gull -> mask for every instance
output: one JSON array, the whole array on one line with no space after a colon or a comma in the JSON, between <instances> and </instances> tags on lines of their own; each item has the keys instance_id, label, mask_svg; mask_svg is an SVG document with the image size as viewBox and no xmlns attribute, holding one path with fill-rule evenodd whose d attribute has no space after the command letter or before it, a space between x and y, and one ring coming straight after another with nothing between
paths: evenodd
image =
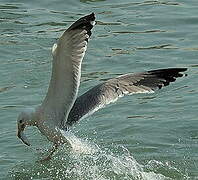
<instances>
[{"instance_id":1,"label":"gull","mask_svg":"<svg viewBox=\"0 0 198 180\"><path fill-rule=\"evenodd\" d=\"M86 51L88 42L92 33L91 30L96 23L95 18L95 14L92 13L81 18L72 24L61 36L57 42L53 45L52 50L53 61L52 62L52 71L51 78L46 96L41 104L33 108L29 108L22 111L18 116L17 123L18 130L17 135L27 147L31 145L24 133L25 128L28 126L36 126L46 138L54 144L49 154L44 160L50 159L53 154L61 144L67 143L67 139L63 135L62 131L67 131L71 125L93 113L108 104L116 101L119 97L123 97L125 95L129 95L141 93L151 93L165 86L169 85L170 82L174 82L177 78L183 76L183 72L187 70L187 68L173 68L153 70L134 74L132 73L122 75L108 80L92 88L85 93L78 97L77 96L80 83L81 73L81 64Z\"/></svg>"}]
</instances>

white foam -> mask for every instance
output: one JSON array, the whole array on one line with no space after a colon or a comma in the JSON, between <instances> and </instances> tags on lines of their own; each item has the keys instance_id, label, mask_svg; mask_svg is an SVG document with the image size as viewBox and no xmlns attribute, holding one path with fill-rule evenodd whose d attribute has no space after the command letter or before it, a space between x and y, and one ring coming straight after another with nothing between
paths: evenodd
<instances>
[{"instance_id":1,"label":"white foam","mask_svg":"<svg viewBox=\"0 0 198 180\"><path fill-rule=\"evenodd\" d=\"M96 144L76 137L72 132L68 132L62 131L63 134L72 146L72 150L67 148L63 148L60 153L56 154L52 161L46 165L38 163L31 166L31 163L18 166L13 170L11 176L14 177L21 171L29 177L33 177L39 179L44 179L52 177L56 179L65 179L66 176L68 180L69 179L73 179L80 180L84 179L91 180L103 180L120 179L127 180L131 179L136 180L166 180L171 178L166 177L161 174L156 173L157 168L158 168L158 164L154 163L157 167L153 169L151 165L151 168L148 162L148 166L142 165L134 158L127 148L120 146L111 145L105 148L101 148ZM103 147L105 146L103 143Z\"/></svg>"},{"instance_id":2,"label":"white foam","mask_svg":"<svg viewBox=\"0 0 198 180\"><path fill-rule=\"evenodd\" d=\"M99 180L97 179L103 180L112 179L108 177L111 173L115 177L117 176L123 179L129 179L154 180L163 180L168 178L160 174L153 172L144 172L144 166L138 163L134 157L130 153L127 149L123 147L119 147L119 154L114 153L109 149L102 150L98 145L89 142L76 137L72 132L67 132L63 131L61 132L71 145L72 149L70 156L70 160L75 168L71 171L67 171L67 175L77 174L75 176L81 178L87 177L94 180ZM112 147L116 149L116 147Z\"/></svg>"},{"instance_id":3,"label":"white foam","mask_svg":"<svg viewBox=\"0 0 198 180\"><path fill-rule=\"evenodd\" d=\"M81 139L75 136L72 132L68 131L66 131L60 130L62 134L67 140L70 144L72 148L73 152L78 153L88 154L92 154L98 151L97 145L96 147L95 145L90 143L87 141Z\"/></svg>"}]
</instances>

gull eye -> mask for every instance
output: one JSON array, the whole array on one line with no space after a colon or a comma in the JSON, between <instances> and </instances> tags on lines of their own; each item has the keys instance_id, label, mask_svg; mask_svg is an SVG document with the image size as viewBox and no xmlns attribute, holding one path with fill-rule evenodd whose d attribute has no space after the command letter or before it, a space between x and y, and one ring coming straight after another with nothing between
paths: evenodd
<instances>
[{"instance_id":1,"label":"gull eye","mask_svg":"<svg viewBox=\"0 0 198 180\"><path fill-rule=\"evenodd\" d=\"M19 120L20 125L23 121L24 120Z\"/></svg>"}]
</instances>

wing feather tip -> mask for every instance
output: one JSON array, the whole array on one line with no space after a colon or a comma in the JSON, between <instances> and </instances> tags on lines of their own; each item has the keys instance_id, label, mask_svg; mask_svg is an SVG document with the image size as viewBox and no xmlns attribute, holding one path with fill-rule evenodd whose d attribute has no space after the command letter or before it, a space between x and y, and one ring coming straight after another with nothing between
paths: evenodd
<instances>
[{"instance_id":1,"label":"wing feather tip","mask_svg":"<svg viewBox=\"0 0 198 180\"><path fill-rule=\"evenodd\" d=\"M160 89L164 86L168 86L171 83L175 81L176 81L176 79L183 76L187 76L188 75L182 72L188 71L187 70L187 68L170 68L166 69L162 69L149 71L147 72L159 78L161 78L165 80L160 82L163 84L158 84L158 88Z\"/></svg>"},{"instance_id":2,"label":"wing feather tip","mask_svg":"<svg viewBox=\"0 0 198 180\"><path fill-rule=\"evenodd\" d=\"M96 20L95 13L92 12L91 14L84 16L79 19L71 25L68 29L68 31L74 30L77 29L84 29L86 30L88 35L89 35L90 38L91 34L91 30L96 23L95 18Z\"/></svg>"}]
</instances>

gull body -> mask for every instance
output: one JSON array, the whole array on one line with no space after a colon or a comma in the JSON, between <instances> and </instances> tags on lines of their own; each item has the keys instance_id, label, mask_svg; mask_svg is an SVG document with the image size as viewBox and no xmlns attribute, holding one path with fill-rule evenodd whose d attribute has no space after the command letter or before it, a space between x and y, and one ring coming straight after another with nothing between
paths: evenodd
<instances>
[{"instance_id":1,"label":"gull body","mask_svg":"<svg viewBox=\"0 0 198 180\"><path fill-rule=\"evenodd\" d=\"M91 31L95 23L95 14L93 13L79 19L66 30L52 48L52 55L53 57L51 78L46 96L41 104L35 108L29 108L20 113L17 120L18 130L18 136L26 145L30 146L30 144L24 133L25 126L36 126L43 135L47 137L49 141L53 142L54 146L47 159L49 159L58 146L67 142L61 132L62 130L65 131L76 122L89 115L108 104L114 102L119 98L125 95L130 95L140 93L152 93L156 90L168 85L179 77L183 76L182 72L186 71L188 68L173 68L153 70L134 74L131 73L122 75L108 80L92 88L85 93L78 97L77 98L80 82L82 61L86 50L88 41L91 35Z\"/></svg>"}]
</instances>

